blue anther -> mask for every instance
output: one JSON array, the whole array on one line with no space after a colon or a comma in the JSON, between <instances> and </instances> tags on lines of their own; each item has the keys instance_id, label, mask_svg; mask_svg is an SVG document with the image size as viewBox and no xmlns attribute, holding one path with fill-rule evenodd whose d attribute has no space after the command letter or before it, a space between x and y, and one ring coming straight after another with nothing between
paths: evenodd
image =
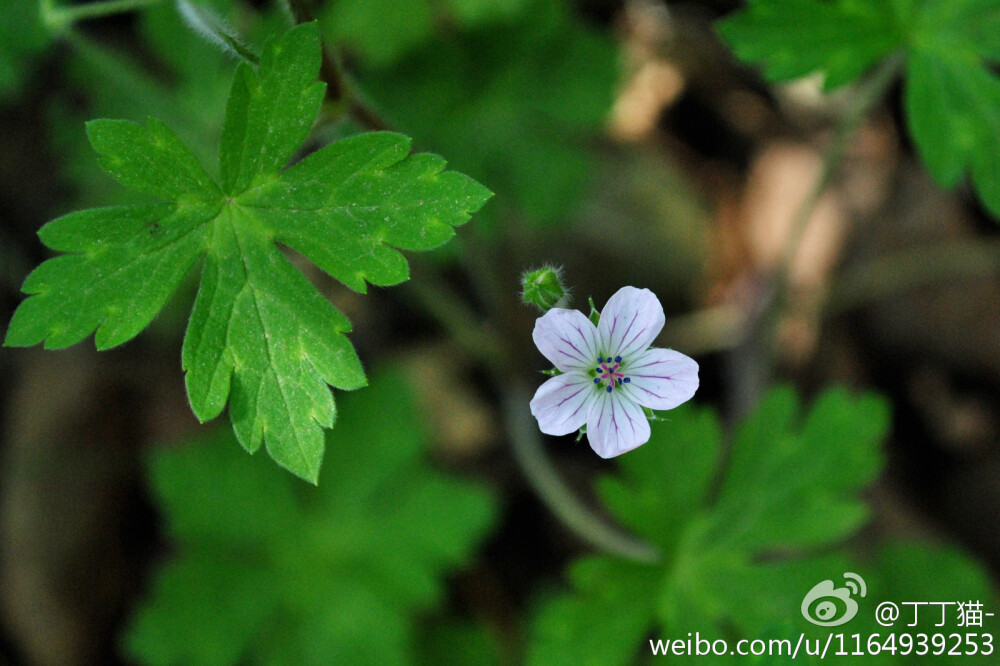
<instances>
[{"instance_id":1,"label":"blue anther","mask_svg":"<svg viewBox=\"0 0 1000 666\"><path fill-rule=\"evenodd\" d=\"M594 370L598 373L602 373L602 368L600 367L598 367Z\"/></svg>"},{"instance_id":2,"label":"blue anther","mask_svg":"<svg viewBox=\"0 0 1000 666\"><path fill-rule=\"evenodd\" d=\"M622 379L618 378L620 379L617 379L617 385L619 385L619 387L622 383Z\"/></svg>"},{"instance_id":3,"label":"blue anther","mask_svg":"<svg viewBox=\"0 0 1000 666\"><path fill-rule=\"evenodd\" d=\"M599 363L603 363L604 361L603 357L599 357L598 360Z\"/></svg>"},{"instance_id":4,"label":"blue anther","mask_svg":"<svg viewBox=\"0 0 1000 666\"><path fill-rule=\"evenodd\" d=\"M620 363L622 359L622 357L620 356L616 356L614 360L615 360L616 363Z\"/></svg>"},{"instance_id":5,"label":"blue anther","mask_svg":"<svg viewBox=\"0 0 1000 666\"><path fill-rule=\"evenodd\" d=\"M601 379L600 378L596 378L592 381L596 384L600 383Z\"/></svg>"},{"instance_id":6,"label":"blue anther","mask_svg":"<svg viewBox=\"0 0 1000 666\"><path fill-rule=\"evenodd\" d=\"M612 386L610 385L608 385L606 389L607 392L610 393L612 392Z\"/></svg>"},{"instance_id":7,"label":"blue anther","mask_svg":"<svg viewBox=\"0 0 1000 666\"><path fill-rule=\"evenodd\" d=\"M630 379L629 377L625 377L623 381L625 382L623 383L630 383Z\"/></svg>"}]
</instances>

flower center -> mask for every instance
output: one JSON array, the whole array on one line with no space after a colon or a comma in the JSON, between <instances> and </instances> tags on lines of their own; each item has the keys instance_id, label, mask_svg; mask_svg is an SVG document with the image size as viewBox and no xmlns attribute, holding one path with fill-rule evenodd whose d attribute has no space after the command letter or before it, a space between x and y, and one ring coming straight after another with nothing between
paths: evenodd
<instances>
[{"instance_id":1,"label":"flower center","mask_svg":"<svg viewBox=\"0 0 1000 666\"><path fill-rule=\"evenodd\" d=\"M594 369L597 375L593 381L595 385L603 385L608 393L611 393L614 388L620 386L624 383L630 383L630 378L625 375L621 370L622 357L617 355L613 358L600 356L597 360L598 366Z\"/></svg>"}]
</instances>

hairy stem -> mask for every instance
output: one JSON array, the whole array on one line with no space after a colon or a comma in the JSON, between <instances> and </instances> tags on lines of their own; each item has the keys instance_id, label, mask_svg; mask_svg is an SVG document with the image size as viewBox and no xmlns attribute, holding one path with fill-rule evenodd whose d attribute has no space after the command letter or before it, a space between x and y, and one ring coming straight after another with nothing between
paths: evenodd
<instances>
[{"instance_id":1,"label":"hairy stem","mask_svg":"<svg viewBox=\"0 0 1000 666\"><path fill-rule=\"evenodd\" d=\"M176 6L179 14L193 32L224 52L237 58L242 59L256 66L259 62L259 56L242 43L235 31L229 26L217 15L209 9L193 5L189 0L176 0Z\"/></svg>"}]
</instances>

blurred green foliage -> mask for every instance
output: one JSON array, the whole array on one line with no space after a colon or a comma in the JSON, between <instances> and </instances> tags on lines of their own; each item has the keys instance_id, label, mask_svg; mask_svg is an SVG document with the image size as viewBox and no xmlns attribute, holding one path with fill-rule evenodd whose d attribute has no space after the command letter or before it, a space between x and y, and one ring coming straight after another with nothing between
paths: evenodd
<instances>
[{"instance_id":1,"label":"blurred green foliage","mask_svg":"<svg viewBox=\"0 0 1000 666\"><path fill-rule=\"evenodd\" d=\"M387 65L406 55L408 51L429 41L437 30L458 27L464 29L508 19L518 14L529 0L341 0L327 4L321 16L324 32L333 42L347 47L375 65Z\"/></svg>"},{"instance_id":2,"label":"blurred green foliage","mask_svg":"<svg viewBox=\"0 0 1000 666\"><path fill-rule=\"evenodd\" d=\"M610 36L588 27L570 14L562 1L530 0L516 19L431 36L426 42L393 65L381 66L363 62L359 78L365 93L370 95L387 121L413 137L417 144L448 156L451 165L485 183L498 194L494 214L536 223L564 220L576 207L593 168L593 145L607 119L618 80L617 50Z\"/></svg>"},{"instance_id":3,"label":"blurred green foliage","mask_svg":"<svg viewBox=\"0 0 1000 666\"><path fill-rule=\"evenodd\" d=\"M763 65L765 76L774 81L784 81L815 72L823 72L825 88L832 89L853 81L880 60L897 51L906 54L905 104L907 123L928 170L943 187L952 187L967 173L986 207L1000 219L1000 154L995 137L1000 136L1000 79L995 70L1000 61L1000 1L991 0L837 0L828 3L815 0L750 0L748 8L718 23L719 30L742 60Z\"/></svg>"},{"instance_id":4,"label":"blurred green foliage","mask_svg":"<svg viewBox=\"0 0 1000 666\"><path fill-rule=\"evenodd\" d=\"M0 104L17 95L22 83L33 71L32 60L49 42L49 36L40 21L38 4L37 0L4 0L0 5Z\"/></svg>"},{"instance_id":5,"label":"blurred green foliage","mask_svg":"<svg viewBox=\"0 0 1000 666\"><path fill-rule=\"evenodd\" d=\"M598 555L578 559L567 569L571 588L544 601L536 617L528 657L531 664L625 664L641 653L650 654L645 638L683 638L695 632L708 639L768 638L792 635L827 635L803 619L799 608L805 594L817 583L849 571L862 572L874 597L899 601L951 601L970 598L990 602L987 577L959 554L911 545L882 549L878 562L865 564L839 545L866 522L867 511L858 494L879 475L882 466L881 443L889 423L886 401L871 394L853 396L840 389L827 390L803 416L795 391L786 387L772 390L737 431L730 451L724 451L721 425L711 409L687 405L672 411L668 420L654 424L650 443L621 458L621 476L601 478L597 490L609 512L660 550L663 561L652 566ZM873 604L862 613L876 633ZM852 633L863 624L849 624Z\"/></svg>"},{"instance_id":6,"label":"blurred green foliage","mask_svg":"<svg viewBox=\"0 0 1000 666\"><path fill-rule=\"evenodd\" d=\"M447 476L426 464L426 437L408 385L401 375L389 372L377 375L370 389L343 397L337 440L330 441L320 488L303 485L258 456L248 457L235 447L231 433L221 429L204 441L156 450L149 464L153 488L175 551L158 572L146 600L138 607L124 642L129 655L143 664L385 664L430 663L437 649L423 640L417 620L442 602L443 577L470 559L475 546L493 525L497 510L484 487ZM445 653L466 654L482 650L488 664L491 642L468 624L452 621L435 623L429 633Z\"/></svg>"}]
</instances>

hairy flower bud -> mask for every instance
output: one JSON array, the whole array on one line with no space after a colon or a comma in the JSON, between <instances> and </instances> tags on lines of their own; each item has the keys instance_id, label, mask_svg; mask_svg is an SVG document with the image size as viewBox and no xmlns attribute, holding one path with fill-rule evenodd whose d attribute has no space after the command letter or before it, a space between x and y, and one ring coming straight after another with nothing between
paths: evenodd
<instances>
[{"instance_id":1,"label":"hairy flower bud","mask_svg":"<svg viewBox=\"0 0 1000 666\"><path fill-rule=\"evenodd\" d=\"M525 303L536 305L544 312L563 304L568 294L568 290L562 285L562 269L551 266L547 266L536 270L526 272L522 278L522 296Z\"/></svg>"}]
</instances>

